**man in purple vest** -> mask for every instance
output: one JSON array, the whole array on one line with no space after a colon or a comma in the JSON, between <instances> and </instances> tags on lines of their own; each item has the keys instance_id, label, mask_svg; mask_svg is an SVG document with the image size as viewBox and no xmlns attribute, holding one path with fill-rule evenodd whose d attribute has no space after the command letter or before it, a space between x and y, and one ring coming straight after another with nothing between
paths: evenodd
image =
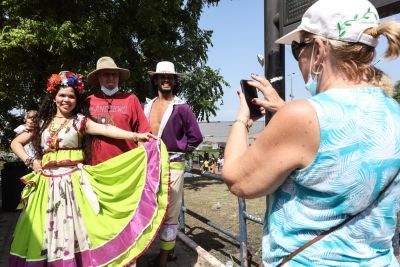
<instances>
[{"instance_id":1,"label":"man in purple vest","mask_svg":"<svg viewBox=\"0 0 400 267\"><path fill-rule=\"evenodd\" d=\"M144 110L146 116L149 121L152 133L162 139L166 146L170 156L171 188L169 209L165 220L160 230L160 243L159 266L166 266L167 262L175 258L174 251L178 225L178 218L181 205L185 165L185 152L192 151L202 142L203 138L198 125L196 117L188 104L176 96L179 86L178 75L180 74L175 72L175 68L173 63L166 61L157 63L156 71L149 71L156 97L146 104Z\"/></svg>"}]
</instances>

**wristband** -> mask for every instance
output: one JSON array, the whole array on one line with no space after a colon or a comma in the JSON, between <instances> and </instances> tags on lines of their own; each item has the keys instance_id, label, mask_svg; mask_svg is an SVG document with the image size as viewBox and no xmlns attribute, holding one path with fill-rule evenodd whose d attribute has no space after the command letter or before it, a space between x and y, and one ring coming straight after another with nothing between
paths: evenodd
<instances>
[{"instance_id":1,"label":"wristband","mask_svg":"<svg viewBox=\"0 0 400 267\"><path fill-rule=\"evenodd\" d=\"M25 159L24 163L27 167L31 168L33 165L33 163L35 159L33 157L29 157Z\"/></svg>"}]
</instances>

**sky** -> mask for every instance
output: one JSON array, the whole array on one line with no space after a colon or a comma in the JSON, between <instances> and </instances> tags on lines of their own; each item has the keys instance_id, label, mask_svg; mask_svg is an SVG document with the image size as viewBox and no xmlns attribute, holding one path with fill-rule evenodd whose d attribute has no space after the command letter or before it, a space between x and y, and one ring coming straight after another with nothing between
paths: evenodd
<instances>
[{"instance_id":1,"label":"sky","mask_svg":"<svg viewBox=\"0 0 400 267\"><path fill-rule=\"evenodd\" d=\"M236 92L240 87L240 79L250 79L250 73L256 73L260 75L264 75L263 67L259 63L257 59L257 54L264 54L264 0L221 0L218 5L205 8L200 20L200 28L209 30L213 30L212 40L213 46L209 47L208 56L208 65L214 69L218 69L220 73L230 85L230 87L224 87L224 91L223 104L215 117L211 117L209 121L231 121L235 119L239 104L239 100ZM291 89L290 77L292 77L292 83L293 99L299 99L311 97L304 87L304 82L298 68L297 63L293 58L289 46L285 46L286 82L286 101L291 101L290 93ZM375 65L384 71L395 81L400 80L400 60L389 61L382 59ZM382 37L377 48L377 61L386 48L386 40ZM385 19L394 19L400 22L400 15L396 15Z\"/></svg>"}]
</instances>

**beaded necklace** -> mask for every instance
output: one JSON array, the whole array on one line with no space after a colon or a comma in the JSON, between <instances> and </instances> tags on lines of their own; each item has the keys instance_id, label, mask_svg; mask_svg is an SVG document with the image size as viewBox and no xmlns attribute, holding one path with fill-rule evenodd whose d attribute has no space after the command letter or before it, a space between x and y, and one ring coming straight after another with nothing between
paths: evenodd
<instances>
[{"instance_id":1,"label":"beaded necklace","mask_svg":"<svg viewBox=\"0 0 400 267\"><path fill-rule=\"evenodd\" d=\"M61 130L62 129L69 123L70 119L65 119L63 123L57 127L56 128L55 120L53 119L50 124L48 130L49 128L49 133L50 135L47 143L51 149L55 149L57 148L59 143L58 134Z\"/></svg>"}]
</instances>

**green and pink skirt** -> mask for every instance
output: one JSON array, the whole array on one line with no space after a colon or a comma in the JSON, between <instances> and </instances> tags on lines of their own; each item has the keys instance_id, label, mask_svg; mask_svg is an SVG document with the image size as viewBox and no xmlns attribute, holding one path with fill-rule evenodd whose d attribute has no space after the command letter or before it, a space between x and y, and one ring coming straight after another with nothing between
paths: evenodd
<instances>
[{"instance_id":1,"label":"green and pink skirt","mask_svg":"<svg viewBox=\"0 0 400 267\"><path fill-rule=\"evenodd\" d=\"M31 173L21 178L26 184L22 194L22 200L25 206L16 227L10 253L9 266L41 267L46 266L123 266L134 262L150 245L157 233L166 213L169 195L169 177L168 156L165 146L154 140L141 146L95 166L79 165L49 168L38 174Z\"/></svg>"}]
</instances>

